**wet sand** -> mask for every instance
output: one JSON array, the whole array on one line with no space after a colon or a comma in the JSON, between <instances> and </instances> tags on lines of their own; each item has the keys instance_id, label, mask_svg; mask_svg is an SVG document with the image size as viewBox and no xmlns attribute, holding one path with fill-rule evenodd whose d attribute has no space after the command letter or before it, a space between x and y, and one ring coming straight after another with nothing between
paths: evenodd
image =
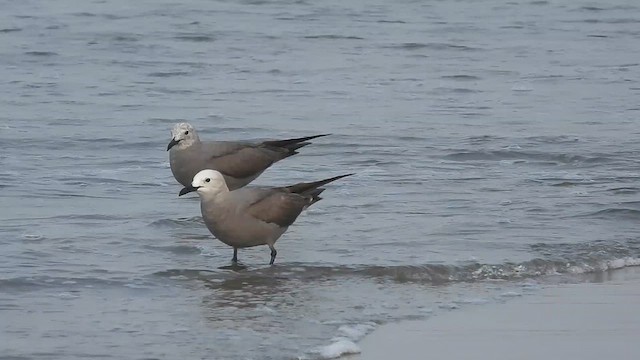
<instances>
[{"instance_id":1,"label":"wet sand","mask_svg":"<svg viewBox=\"0 0 640 360\"><path fill-rule=\"evenodd\" d=\"M384 325L362 340L360 344L362 350L361 354L348 357L349 360L428 359L537 359L630 359L640 356L640 267L632 267L589 276L587 283L549 285L537 292L499 304L473 306L433 317L426 320Z\"/></svg>"}]
</instances>

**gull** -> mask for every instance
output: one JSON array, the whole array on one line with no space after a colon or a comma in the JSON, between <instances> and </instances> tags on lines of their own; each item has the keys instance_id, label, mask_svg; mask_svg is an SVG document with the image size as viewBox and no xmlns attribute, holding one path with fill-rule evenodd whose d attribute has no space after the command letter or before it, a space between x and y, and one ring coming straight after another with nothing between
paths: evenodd
<instances>
[{"instance_id":1,"label":"gull","mask_svg":"<svg viewBox=\"0 0 640 360\"><path fill-rule=\"evenodd\" d=\"M325 190L321 186L353 174L347 174L313 182L301 183L283 187L247 187L231 191L227 185L225 178L218 170L205 169L195 175L191 184L184 187L179 193L179 197L196 190L200 198L201 212L205 223L210 232L219 240L234 249L232 262L237 263L237 249L262 245L268 245L271 251L270 266L274 263L277 253L274 244L305 209L322 199L319 195Z\"/></svg>"},{"instance_id":2,"label":"gull","mask_svg":"<svg viewBox=\"0 0 640 360\"><path fill-rule=\"evenodd\" d=\"M329 135L324 134L288 139L257 142L247 141L201 141L195 129L191 124L182 122L175 125L171 132L172 138L168 146L171 170L176 180L184 186L188 186L198 172L204 169L211 169L219 171L224 176L228 189L234 190L245 186L255 179L274 163L298 153L298 149L310 144L309 140Z\"/></svg>"}]
</instances>

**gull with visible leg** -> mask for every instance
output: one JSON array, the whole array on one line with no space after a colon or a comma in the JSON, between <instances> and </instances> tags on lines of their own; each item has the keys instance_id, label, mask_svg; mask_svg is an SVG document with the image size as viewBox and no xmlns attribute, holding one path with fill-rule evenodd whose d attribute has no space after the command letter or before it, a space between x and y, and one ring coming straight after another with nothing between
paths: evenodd
<instances>
[{"instance_id":1,"label":"gull with visible leg","mask_svg":"<svg viewBox=\"0 0 640 360\"><path fill-rule=\"evenodd\" d=\"M298 153L298 149L310 144L309 140L328 135L324 134L291 139L256 142L246 141L201 141L193 126L188 123L179 123L171 130L172 138L167 148L170 153L170 166L175 179L184 186L190 185L195 175L200 171L206 169L216 170L223 174L228 190L234 190L245 186L255 179L274 163Z\"/></svg>"},{"instance_id":2,"label":"gull with visible leg","mask_svg":"<svg viewBox=\"0 0 640 360\"><path fill-rule=\"evenodd\" d=\"M179 196L196 191L200 197L202 215L205 223L210 232L218 239L234 249L232 262L237 264L237 249L262 245L268 245L271 251L270 266L274 263L277 253L275 243L304 210L321 199L319 195L325 190L322 186L334 181L353 174L342 175L318 181L306 183L300 183L283 187L247 187L231 191L227 185L224 176L219 172L208 168L197 173L193 179L192 183L181 190Z\"/></svg>"}]
</instances>

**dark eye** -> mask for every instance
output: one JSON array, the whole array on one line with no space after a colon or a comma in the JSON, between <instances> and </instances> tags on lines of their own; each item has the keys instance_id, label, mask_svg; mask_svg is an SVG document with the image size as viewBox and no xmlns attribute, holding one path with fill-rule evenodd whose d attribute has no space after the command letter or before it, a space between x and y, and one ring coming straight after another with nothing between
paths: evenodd
<instances>
[{"instance_id":1,"label":"dark eye","mask_svg":"<svg viewBox=\"0 0 640 360\"><path fill-rule=\"evenodd\" d=\"M189 133L189 131L185 131L185 133L183 134L188 135Z\"/></svg>"},{"instance_id":2,"label":"dark eye","mask_svg":"<svg viewBox=\"0 0 640 360\"><path fill-rule=\"evenodd\" d=\"M205 182L209 183L207 182L210 182L210 178L207 178L206 177Z\"/></svg>"}]
</instances>

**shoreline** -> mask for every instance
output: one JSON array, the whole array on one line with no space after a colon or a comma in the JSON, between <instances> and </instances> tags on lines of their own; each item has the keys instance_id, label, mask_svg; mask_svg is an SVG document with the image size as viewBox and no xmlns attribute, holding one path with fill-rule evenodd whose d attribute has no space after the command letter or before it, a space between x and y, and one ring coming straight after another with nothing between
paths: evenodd
<instances>
[{"instance_id":1,"label":"shoreline","mask_svg":"<svg viewBox=\"0 0 640 360\"><path fill-rule=\"evenodd\" d=\"M422 360L427 358L492 360L501 359L573 359L632 358L632 354L640 354L640 343L636 340L640 331L640 267L630 267L601 273L584 275L584 282L543 285L541 290L501 303L496 303L466 308L438 315L430 318L383 325L360 341L361 353L343 357L349 360L385 360L400 356L404 360Z\"/></svg>"}]
</instances>

